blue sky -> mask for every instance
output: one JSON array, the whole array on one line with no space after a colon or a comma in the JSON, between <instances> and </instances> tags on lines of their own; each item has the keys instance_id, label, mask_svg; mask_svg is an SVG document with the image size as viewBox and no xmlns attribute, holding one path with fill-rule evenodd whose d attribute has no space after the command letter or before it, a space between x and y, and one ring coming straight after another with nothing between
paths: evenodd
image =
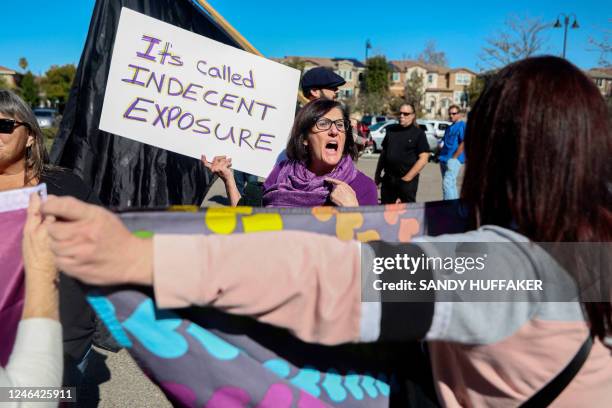
<instances>
[{"instance_id":1,"label":"blue sky","mask_svg":"<svg viewBox=\"0 0 612 408\"><path fill-rule=\"evenodd\" d=\"M603 38L602 29L612 29L610 8L605 6L606 0L584 0L579 2L562 0L518 0L501 2L485 1L354 1L350 2L313 0L307 1L267 0L255 1L233 0L210 0L211 4L263 54L272 57L291 55L364 58L364 42L369 38L374 49L369 53L381 53L392 59L417 56L429 40L435 40L439 49L446 52L450 65L478 69L478 56L486 38L494 34L502 25L509 14L528 15L554 22L559 12L576 13L581 28L568 31L568 59L582 68L590 68L597 65L598 53L589 51L588 37ZM27 0L23 1L8 1L2 5L3 15L8 16L0 25L0 65L18 70L18 59L23 56L27 58L34 73L41 74L52 64L78 63L95 0ZM545 35L547 53L561 54L563 29L548 29Z\"/></svg>"}]
</instances>

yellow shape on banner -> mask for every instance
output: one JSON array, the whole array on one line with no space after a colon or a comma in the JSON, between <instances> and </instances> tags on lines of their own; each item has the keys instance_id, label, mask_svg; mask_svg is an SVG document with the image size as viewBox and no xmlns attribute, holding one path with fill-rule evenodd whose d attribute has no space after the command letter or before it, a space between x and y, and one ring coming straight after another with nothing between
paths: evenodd
<instances>
[{"instance_id":1,"label":"yellow shape on banner","mask_svg":"<svg viewBox=\"0 0 612 408\"><path fill-rule=\"evenodd\" d=\"M380 236L378 232L374 230L368 230L366 231L357 233L357 240L361 241L362 242L366 242L380 240Z\"/></svg>"},{"instance_id":2,"label":"yellow shape on banner","mask_svg":"<svg viewBox=\"0 0 612 408\"><path fill-rule=\"evenodd\" d=\"M252 207L214 207L206 209L205 218L205 223L208 229L217 234L230 234L235 230L237 223L237 214L252 214Z\"/></svg>"},{"instance_id":3,"label":"yellow shape on banner","mask_svg":"<svg viewBox=\"0 0 612 408\"><path fill-rule=\"evenodd\" d=\"M249 233L249 232L268 231L279 231L283 229L283 224L282 217L277 213L260 213L262 214L257 214L246 216L242 218L244 232Z\"/></svg>"},{"instance_id":4,"label":"yellow shape on banner","mask_svg":"<svg viewBox=\"0 0 612 408\"><path fill-rule=\"evenodd\" d=\"M318 221L325 222L331 219L334 215L338 213L337 209L333 207L327 206L323 206L319 207L313 207L312 210L312 214Z\"/></svg>"},{"instance_id":5,"label":"yellow shape on banner","mask_svg":"<svg viewBox=\"0 0 612 408\"><path fill-rule=\"evenodd\" d=\"M336 217L337 220L336 225L336 234L339 239L344 240L349 240L353 239L355 229L360 228L363 224L363 214L359 213L338 213Z\"/></svg>"},{"instance_id":6,"label":"yellow shape on banner","mask_svg":"<svg viewBox=\"0 0 612 408\"><path fill-rule=\"evenodd\" d=\"M167 211L174 212L198 212L200 209L200 207L195 205L173 205L168 208Z\"/></svg>"}]
</instances>

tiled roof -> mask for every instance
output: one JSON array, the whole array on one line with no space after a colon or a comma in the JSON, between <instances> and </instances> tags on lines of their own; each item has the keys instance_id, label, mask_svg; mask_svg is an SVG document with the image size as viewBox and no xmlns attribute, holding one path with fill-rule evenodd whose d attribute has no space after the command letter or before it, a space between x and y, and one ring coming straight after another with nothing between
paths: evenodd
<instances>
[{"instance_id":1,"label":"tiled roof","mask_svg":"<svg viewBox=\"0 0 612 408\"><path fill-rule=\"evenodd\" d=\"M16 72L8 68L1 66L0 67L0 73L4 74L8 74L12 75L16 73Z\"/></svg>"},{"instance_id":2,"label":"tiled roof","mask_svg":"<svg viewBox=\"0 0 612 408\"><path fill-rule=\"evenodd\" d=\"M594 68L587 71L588 75L594 78L611 79L612 79L612 68Z\"/></svg>"}]
</instances>

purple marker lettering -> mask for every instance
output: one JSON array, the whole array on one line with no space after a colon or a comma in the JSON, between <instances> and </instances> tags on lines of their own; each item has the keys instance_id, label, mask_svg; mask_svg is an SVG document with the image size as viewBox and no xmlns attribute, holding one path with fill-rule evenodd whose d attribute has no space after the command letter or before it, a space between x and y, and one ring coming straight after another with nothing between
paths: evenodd
<instances>
[{"instance_id":1,"label":"purple marker lettering","mask_svg":"<svg viewBox=\"0 0 612 408\"><path fill-rule=\"evenodd\" d=\"M148 112L148 110L144 108L141 108L137 107L138 103L141 102L154 103L154 101L138 97L128 108L125 112L123 116L126 119L134 120L139 121L146 122L146 119L141 117L133 116L130 114L134 111Z\"/></svg>"},{"instance_id":2,"label":"purple marker lettering","mask_svg":"<svg viewBox=\"0 0 612 408\"><path fill-rule=\"evenodd\" d=\"M219 104L219 106L220 106L227 109L233 110L233 107L234 99L239 97L237 95L227 94L225 94L221 100ZM229 106L224 103L228 102L232 104Z\"/></svg>"},{"instance_id":3,"label":"purple marker lettering","mask_svg":"<svg viewBox=\"0 0 612 408\"><path fill-rule=\"evenodd\" d=\"M184 88L182 84L178 79L174 77L170 77L168 81L168 83L167 92L169 96L179 96L183 94ZM178 88L176 92L172 92L172 85L173 83L177 84Z\"/></svg>"},{"instance_id":4,"label":"purple marker lettering","mask_svg":"<svg viewBox=\"0 0 612 408\"><path fill-rule=\"evenodd\" d=\"M247 140L252 134L250 130L248 129L241 129L240 133L238 146L241 147L243 140L246 145L248 145L251 149L255 149L253 147Z\"/></svg>"},{"instance_id":5,"label":"purple marker lettering","mask_svg":"<svg viewBox=\"0 0 612 408\"><path fill-rule=\"evenodd\" d=\"M210 105L217 106L219 105L216 103L214 103L208 100L208 96L211 94L218 94L218 92L213 90L208 90L203 96L203 100Z\"/></svg>"},{"instance_id":6,"label":"purple marker lettering","mask_svg":"<svg viewBox=\"0 0 612 408\"><path fill-rule=\"evenodd\" d=\"M169 51L172 45L168 42L166 42L163 49L159 54L161 56L160 63L162 65L164 65L167 57L172 55Z\"/></svg>"},{"instance_id":7,"label":"purple marker lettering","mask_svg":"<svg viewBox=\"0 0 612 408\"><path fill-rule=\"evenodd\" d=\"M176 55L172 55L171 58L171 60L167 62L171 65L178 66L183 66L183 63L180 56Z\"/></svg>"},{"instance_id":8,"label":"purple marker lettering","mask_svg":"<svg viewBox=\"0 0 612 408\"><path fill-rule=\"evenodd\" d=\"M182 108L178 106L173 106L168 112L166 126L166 127L170 127L171 122L175 120L180 116L182 112ZM175 114L172 113L176 112L175 113Z\"/></svg>"},{"instance_id":9,"label":"purple marker lettering","mask_svg":"<svg viewBox=\"0 0 612 408\"><path fill-rule=\"evenodd\" d=\"M210 122L210 119L200 119L196 121L196 126L203 129L204 130L197 130L195 129L191 130L195 133L204 134L210 134L211 132L209 127L204 124L204 122Z\"/></svg>"},{"instance_id":10,"label":"purple marker lettering","mask_svg":"<svg viewBox=\"0 0 612 408\"><path fill-rule=\"evenodd\" d=\"M241 111L241 107L244 106L249 116L252 116L252 111L254 104L254 100L251 100L250 102L250 106L248 105L247 104L245 99L244 98L240 98L237 110L236 112L238 113Z\"/></svg>"},{"instance_id":11,"label":"purple marker lettering","mask_svg":"<svg viewBox=\"0 0 612 408\"><path fill-rule=\"evenodd\" d=\"M151 72L151 73L148 80L146 84L147 89L151 83L152 82L153 82L159 94L162 92L162 88L165 80L165 74L161 74L158 80L156 73L155 72Z\"/></svg>"},{"instance_id":12,"label":"purple marker lettering","mask_svg":"<svg viewBox=\"0 0 612 408\"><path fill-rule=\"evenodd\" d=\"M158 125L157 124L157 123L161 123L162 128L166 128L165 124L164 123L163 116L166 112L168 108L167 106L164 106L162 110L160 110L160 106L156 103L155 105L157 112L157 117L152 124L154 126Z\"/></svg>"},{"instance_id":13,"label":"purple marker lettering","mask_svg":"<svg viewBox=\"0 0 612 408\"><path fill-rule=\"evenodd\" d=\"M200 85L192 83L190 83L185 90L183 94L182 93L183 98L191 100L196 101L196 99L197 98L188 96L190 94L191 94L195 95L195 91L192 90L193 87L202 89L204 88Z\"/></svg>"},{"instance_id":14,"label":"purple marker lettering","mask_svg":"<svg viewBox=\"0 0 612 408\"><path fill-rule=\"evenodd\" d=\"M207 64L206 61L201 60L197 62L196 67L197 70L204 75L207 75L207 72L206 72L204 67L203 66ZM201 66L202 64L202 68Z\"/></svg>"},{"instance_id":15,"label":"purple marker lettering","mask_svg":"<svg viewBox=\"0 0 612 408\"><path fill-rule=\"evenodd\" d=\"M151 71L150 70L146 68L131 64L129 64L128 67L134 69L134 72L131 79L127 79L125 78L121 81L141 86L145 86L145 83L138 80L137 79L138 74L141 70L147 72Z\"/></svg>"},{"instance_id":16,"label":"purple marker lettering","mask_svg":"<svg viewBox=\"0 0 612 408\"><path fill-rule=\"evenodd\" d=\"M231 75L231 82L236 85L238 86L242 86L244 84L240 83L240 79L243 77L239 74L235 73Z\"/></svg>"},{"instance_id":17,"label":"purple marker lettering","mask_svg":"<svg viewBox=\"0 0 612 408\"><path fill-rule=\"evenodd\" d=\"M260 102L254 102L257 104L263 107L262 115L261 120L264 120L268 108L277 109L275 106L267 104Z\"/></svg>"},{"instance_id":18,"label":"purple marker lettering","mask_svg":"<svg viewBox=\"0 0 612 408\"><path fill-rule=\"evenodd\" d=\"M249 72L249 77L244 77L243 83L246 88L254 88L255 86L254 80L253 77L253 73L251 69Z\"/></svg>"},{"instance_id":19,"label":"purple marker lettering","mask_svg":"<svg viewBox=\"0 0 612 408\"><path fill-rule=\"evenodd\" d=\"M142 40L149 43L147 49L144 53L138 52L136 54L138 57L146 59L152 61L156 61L156 60L155 56L151 54L151 52L156 44L160 44L161 40L156 38L145 35L143 35Z\"/></svg>"},{"instance_id":20,"label":"purple marker lettering","mask_svg":"<svg viewBox=\"0 0 612 408\"><path fill-rule=\"evenodd\" d=\"M225 140L231 137L232 142L235 143L234 135L233 133L234 129L232 125L232 128L231 126L226 136L224 137L220 137L218 133L218 130L221 125L222 124L217 124L214 131L215 135L218 140Z\"/></svg>"},{"instance_id":21,"label":"purple marker lettering","mask_svg":"<svg viewBox=\"0 0 612 408\"><path fill-rule=\"evenodd\" d=\"M188 113L185 113L180 117L178 121L178 125L179 129L184 130L188 129L192 126L193 126L195 120L194 116L190 113L186 112ZM182 125L184 122L182 121L186 118L190 118L190 120L186 126Z\"/></svg>"},{"instance_id":22,"label":"purple marker lettering","mask_svg":"<svg viewBox=\"0 0 612 408\"><path fill-rule=\"evenodd\" d=\"M261 146L259 145L262 144L271 144L271 141L263 139L266 138L275 138L275 136L270 134L260 133L255 143L255 149L265 150L268 151L272 151L272 149L267 147Z\"/></svg>"},{"instance_id":23,"label":"purple marker lettering","mask_svg":"<svg viewBox=\"0 0 612 408\"><path fill-rule=\"evenodd\" d=\"M211 77L222 79L222 75L219 69L220 68L215 67L211 67L208 72Z\"/></svg>"}]
</instances>

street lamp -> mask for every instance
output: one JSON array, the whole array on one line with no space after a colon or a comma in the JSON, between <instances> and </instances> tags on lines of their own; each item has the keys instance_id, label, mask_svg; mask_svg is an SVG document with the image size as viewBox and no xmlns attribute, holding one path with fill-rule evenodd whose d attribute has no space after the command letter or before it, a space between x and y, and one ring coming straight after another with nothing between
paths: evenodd
<instances>
[{"instance_id":1,"label":"street lamp","mask_svg":"<svg viewBox=\"0 0 612 408\"><path fill-rule=\"evenodd\" d=\"M368 56L368 50L372 48L372 47L371 43L369 39L366 40L365 49L365 61L367 64Z\"/></svg>"},{"instance_id":2,"label":"street lamp","mask_svg":"<svg viewBox=\"0 0 612 408\"><path fill-rule=\"evenodd\" d=\"M552 26L555 28L561 28L562 26L560 19L563 16L564 33L563 50L562 57L565 58L566 54L567 31L570 19L570 16L572 16L574 20L571 26L572 29L578 29L579 27L576 16L573 12L568 15L564 14L566 13L561 13L557 18L556 23Z\"/></svg>"}]
</instances>

